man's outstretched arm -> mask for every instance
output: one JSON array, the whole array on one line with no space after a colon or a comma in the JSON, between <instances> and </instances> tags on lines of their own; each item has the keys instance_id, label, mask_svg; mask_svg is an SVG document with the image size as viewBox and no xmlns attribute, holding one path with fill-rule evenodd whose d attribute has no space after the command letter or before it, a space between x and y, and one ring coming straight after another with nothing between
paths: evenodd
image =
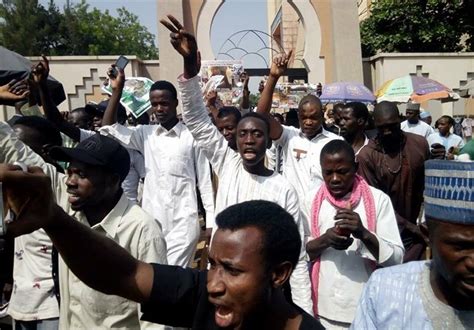
<instances>
[{"instance_id":1,"label":"man's outstretched arm","mask_svg":"<svg viewBox=\"0 0 474 330\"><path fill-rule=\"evenodd\" d=\"M148 301L153 285L153 267L134 258L124 249L112 240L96 232L72 218L60 207L54 202L50 179L37 167L29 167L29 173L25 173L10 165L0 164L0 180L4 186L9 206L18 217L7 226L7 233L16 236L26 234L41 228L45 230L67 265L79 279L92 288L105 293L117 295L141 303Z\"/></svg>"},{"instance_id":2,"label":"man's outstretched arm","mask_svg":"<svg viewBox=\"0 0 474 330\"><path fill-rule=\"evenodd\" d=\"M257 112L261 114L269 117L270 125L270 137L273 141L279 139L283 131L283 127L278 121L271 117L270 112L271 108L274 89L278 80L285 71L287 67L290 58L292 54L292 50L287 54L289 55L284 54L277 56L273 59L272 65L270 70L270 74L263 90L257 106Z\"/></svg>"},{"instance_id":3,"label":"man's outstretched arm","mask_svg":"<svg viewBox=\"0 0 474 330\"><path fill-rule=\"evenodd\" d=\"M32 69L32 78L34 82L38 87L44 113L47 119L56 125L61 132L69 137L73 140L79 142L80 140L80 129L65 120L54 103L50 95L50 92L47 83L47 79L49 75L49 60L44 56L42 56L42 60Z\"/></svg>"},{"instance_id":4,"label":"man's outstretched arm","mask_svg":"<svg viewBox=\"0 0 474 330\"><path fill-rule=\"evenodd\" d=\"M123 69L120 69L113 65L107 72L109 78L108 81L111 86L112 90L112 94L110 98L102 120L102 126L111 125L117 123L117 113L125 82L125 75ZM118 72L115 77L114 72Z\"/></svg>"}]
</instances>

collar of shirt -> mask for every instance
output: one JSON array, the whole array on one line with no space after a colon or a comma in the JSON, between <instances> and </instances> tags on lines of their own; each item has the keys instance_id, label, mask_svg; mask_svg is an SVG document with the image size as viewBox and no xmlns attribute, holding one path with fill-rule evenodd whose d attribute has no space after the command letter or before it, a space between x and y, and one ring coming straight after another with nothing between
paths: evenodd
<instances>
[{"instance_id":1,"label":"collar of shirt","mask_svg":"<svg viewBox=\"0 0 474 330\"><path fill-rule=\"evenodd\" d=\"M124 214L128 207L128 199L123 192L118 202L110 212L106 216L102 221L98 223L90 228L97 230L100 228L110 237L115 237L118 228L122 220ZM84 213L80 211L77 211L72 214L76 219L83 223L88 224L88 222Z\"/></svg>"},{"instance_id":2,"label":"collar of shirt","mask_svg":"<svg viewBox=\"0 0 474 330\"><path fill-rule=\"evenodd\" d=\"M364 134L365 138L364 143L358 150L355 154L356 157L364 147L368 145L369 141L369 137L368 139L367 135Z\"/></svg>"},{"instance_id":3,"label":"collar of shirt","mask_svg":"<svg viewBox=\"0 0 474 330\"><path fill-rule=\"evenodd\" d=\"M184 125L181 121L178 121L178 122L174 127L169 130L168 130L161 125L161 124L157 127L155 132L156 132L157 135L163 135L161 134L168 135L174 135L178 137L180 137L181 133L184 129L185 126Z\"/></svg>"},{"instance_id":4,"label":"collar of shirt","mask_svg":"<svg viewBox=\"0 0 474 330\"><path fill-rule=\"evenodd\" d=\"M329 132L322 127L321 128L321 132L319 133L309 141L315 141L322 137L322 136L329 137L330 137L330 132ZM300 130L299 134L300 136L301 137L309 140Z\"/></svg>"}]
</instances>

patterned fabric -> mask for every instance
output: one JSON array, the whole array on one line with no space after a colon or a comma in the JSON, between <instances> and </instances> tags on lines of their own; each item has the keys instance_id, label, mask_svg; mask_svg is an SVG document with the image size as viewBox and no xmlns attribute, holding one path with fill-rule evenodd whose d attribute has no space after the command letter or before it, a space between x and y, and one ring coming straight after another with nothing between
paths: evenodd
<instances>
[{"instance_id":1,"label":"patterned fabric","mask_svg":"<svg viewBox=\"0 0 474 330\"><path fill-rule=\"evenodd\" d=\"M474 313L470 311L463 311L454 309L438 300L434 294L429 281L431 262L418 261L397 266L380 269L374 272L365 287L361 297L355 318L350 329L383 329L387 330L394 329L467 329L471 328L474 321Z\"/></svg>"},{"instance_id":2,"label":"patterned fabric","mask_svg":"<svg viewBox=\"0 0 474 330\"><path fill-rule=\"evenodd\" d=\"M436 219L464 224L474 224L474 162L459 162L440 160L430 160L425 163L425 215Z\"/></svg>"}]
</instances>

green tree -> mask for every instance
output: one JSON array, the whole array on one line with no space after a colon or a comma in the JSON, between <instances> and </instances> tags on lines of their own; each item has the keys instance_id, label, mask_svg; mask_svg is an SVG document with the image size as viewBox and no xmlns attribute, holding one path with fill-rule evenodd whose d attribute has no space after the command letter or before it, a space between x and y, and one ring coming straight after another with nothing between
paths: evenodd
<instances>
[{"instance_id":1,"label":"green tree","mask_svg":"<svg viewBox=\"0 0 474 330\"><path fill-rule=\"evenodd\" d=\"M139 21L137 16L129 12L124 8L117 9L118 16L114 17L107 10L102 12L96 8L90 9L85 0L73 5L66 5L63 12L59 10L53 0L49 1L48 8L39 5L37 0L6 0L0 7L0 17L4 19L0 24L0 40L4 46L23 55L38 55L42 53L52 55L115 55L124 54L135 55L143 59L158 59L158 50L155 45L155 37Z\"/></svg>"},{"instance_id":2,"label":"green tree","mask_svg":"<svg viewBox=\"0 0 474 330\"><path fill-rule=\"evenodd\" d=\"M41 23L45 16L45 9L39 5L37 0L4 0L0 5L0 41L2 46L16 51L24 55L32 55L41 53L41 46L44 35L43 28Z\"/></svg>"},{"instance_id":3,"label":"green tree","mask_svg":"<svg viewBox=\"0 0 474 330\"><path fill-rule=\"evenodd\" d=\"M370 56L380 52L446 52L468 50L472 50L472 21L472 1L460 0L378 0L373 2L371 9L371 15L365 20L361 22L360 27L363 56ZM463 44L462 38L467 39Z\"/></svg>"}]
</instances>

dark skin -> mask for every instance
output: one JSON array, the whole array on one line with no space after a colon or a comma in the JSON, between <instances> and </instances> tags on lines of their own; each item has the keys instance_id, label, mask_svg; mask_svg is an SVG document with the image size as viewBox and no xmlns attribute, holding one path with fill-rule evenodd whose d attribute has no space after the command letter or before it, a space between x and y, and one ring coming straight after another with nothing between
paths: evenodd
<instances>
[{"instance_id":1,"label":"dark skin","mask_svg":"<svg viewBox=\"0 0 474 330\"><path fill-rule=\"evenodd\" d=\"M280 122L273 118L270 113L274 88L278 80L285 72L293 52L291 49L288 54L280 54L274 58L270 70L270 74L260 97L257 108L257 112L267 117L271 125L270 128L270 137L272 140L276 140L280 138L283 131L283 128ZM320 104L313 102L307 102L307 103L300 105L298 117L301 131L308 139L312 139L321 132L323 120L323 112Z\"/></svg>"},{"instance_id":2,"label":"dark skin","mask_svg":"<svg viewBox=\"0 0 474 330\"><path fill-rule=\"evenodd\" d=\"M177 99L175 99L170 91L166 90L154 90L150 92L151 111L155 116L158 123L168 130L172 129L179 121L177 117L176 106L177 108L178 103Z\"/></svg>"},{"instance_id":3,"label":"dark skin","mask_svg":"<svg viewBox=\"0 0 474 330\"><path fill-rule=\"evenodd\" d=\"M170 91L166 90L152 90L149 94L151 106L150 115L157 120L155 121L168 130L172 129L179 121L176 110L179 101L174 97ZM119 69L113 64L108 71L108 82L112 89L112 94L101 122L101 126L112 125L118 121L117 117L117 113L125 82L125 76L124 71ZM114 74L114 69L118 71L118 75Z\"/></svg>"},{"instance_id":4,"label":"dark skin","mask_svg":"<svg viewBox=\"0 0 474 330\"><path fill-rule=\"evenodd\" d=\"M243 165L246 171L252 174L263 176L271 176L274 172L265 167L265 155L266 149L270 147L271 143L270 139L268 138L267 127L266 123L262 119L251 117L246 117L240 121L237 127L236 141L237 147L242 159Z\"/></svg>"},{"instance_id":5,"label":"dark skin","mask_svg":"<svg viewBox=\"0 0 474 330\"><path fill-rule=\"evenodd\" d=\"M31 74L31 81L32 87L39 90L39 93L43 108L46 118L55 124L61 132L68 136L73 140L77 142L80 140L80 130L72 124L65 120L52 100L50 96L50 92L47 83L47 79L49 75L49 60L43 55L41 61L33 67Z\"/></svg>"},{"instance_id":6,"label":"dark skin","mask_svg":"<svg viewBox=\"0 0 474 330\"><path fill-rule=\"evenodd\" d=\"M209 255L210 267L208 274L207 288L209 295L209 301L216 306L215 320L218 326L236 329L264 328L269 329L293 329L299 327L302 317L292 310L292 306L288 303L279 289L288 279L291 272L291 266L287 261L268 271L261 251L262 247L261 243L263 239L261 231L254 227L247 227L235 231L225 230L218 230L214 236L212 248ZM272 286L261 285L266 282ZM248 244L242 245L245 240Z\"/></svg>"},{"instance_id":7,"label":"dark skin","mask_svg":"<svg viewBox=\"0 0 474 330\"><path fill-rule=\"evenodd\" d=\"M346 250L354 242L352 236L362 241L376 259L379 254L379 245L377 237L365 228L358 214L351 209L351 204L346 207L338 210L334 218L336 222L334 227L330 228L323 235L306 243L306 249L311 261L317 258L327 249L331 247L338 250ZM354 179L357 169L357 165L351 160L349 155L343 152L339 153L322 155L321 160L322 172L324 181L331 195L336 199L340 199L347 195L353 188Z\"/></svg>"},{"instance_id":8,"label":"dark skin","mask_svg":"<svg viewBox=\"0 0 474 330\"><path fill-rule=\"evenodd\" d=\"M276 140L280 138L283 131L283 128L281 123L272 117L270 113L274 89L279 79L285 72L289 61L292 55L292 50L287 54L281 54L277 56L273 59L272 65L270 69L270 74L261 94L257 107L257 112L267 117L270 123L270 137L272 140Z\"/></svg>"},{"instance_id":9,"label":"dark skin","mask_svg":"<svg viewBox=\"0 0 474 330\"><path fill-rule=\"evenodd\" d=\"M402 146L400 142L403 138L403 134L400 127L400 120L398 116L398 113L389 111L383 111L377 112L374 112L374 124L378 131L377 139L386 152L387 158L393 168L396 168L398 157L398 155L401 151ZM405 229L426 241L427 241L427 237L423 234L418 226L408 221L405 221Z\"/></svg>"},{"instance_id":10,"label":"dark skin","mask_svg":"<svg viewBox=\"0 0 474 330\"><path fill-rule=\"evenodd\" d=\"M385 151L387 156L387 160L392 168L396 168L398 166L399 162L398 158L401 151L402 146L401 142L404 137L400 127L400 120L398 116L398 111L384 110L374 112L374 124L378 131L377 141ZM422 232L418 226L404 219L404 229L417 236L428 244L428 237ZM445 150L443 146L439 144L433 144L431 152L431 157L435 159L444 158ZM402 218L398 214L397 217Z\"/></svg>"},{"instance_id":11,"label":"dark skin","mask_svg":"<svg viewBox=\"0 0 474 330\"><path fill-rule=\"evenodd\" d=\"M237 129L237 148L243 160L243 167L250 173L263 176L270 176L273 172L266 168L264 164L265 149L269 147L271 143L266 130L265 123L261 120L249 117L239 122ZM184 78L189 79L197 75L200 68L200 55L199 55L196 41L193 35L185 31L181 23L172 16L168 15L169 21L163 20L159 21L170 30L171 43L178 53L183 57L184 63L183 74Z\"/></svg>"},{"instance_id":12,"label":"dark skin","mask_svg":"<svg viewBox=\"0 0 474 330\"><path fill-rule=\"evenodd\" d=\"M378 141L384 149L387 154L391 157L393 156L389 154L394 154L399 152L401 147L401 142L403 138L403 134L400 125L400 120L396 112L386 111L381 111L379 112L374 112L374 123L376 128L378 132L377 137Z\"/></svg>"},{"instance_id":13,"label":"dark skin","mask_svg":"<svg viewBox=\"0 0 474 330\"><path fill-rule=\"evenodd\" d=\"M395 162L397 158L402 146L401 142L404 137L403 133L400 127L400 120L396 111L374 111L374 124L378 131L377 140L387 154L387 156ZM432 145L430 150L432 159L445 159L446 149L441 144L437 143ZM394 168L396 168L396 164L394 164Z\"/></svg>"},{"instance_id":14,"label":"dark skin","mask_svg":"<svg viewBox=\"0 0 474 330\"><path fill-rule=\"evenodd\" d=\"M258 175L268 176L273 172L265 168L264 163L264 159L265 149L269 146L271 142L265 122L258 118L247 117L240 121L237 127L237 147L242 158L244 169L250 173ZM200 67L200 63L196 41L192 35L185 31L182 24L172 16L168 15L169 21L165 20L160 20L161 23L171 31L171 43L184 60L184 71L183 76L187 79L194 77L198 72ZM259 320L256 324L263 325L263 328L274 329L297 329L302 320L299 319L300 314L292 305L286 304L282 305L276 301L274 306L273 303L265 304L266 312L257 314ZM283 274L283 269L288 269L288 265L280 267L278 273ZM210 254L211 258L215 255L214 248L211 248ZM280 276L272 275L272 280L280 278ZM243 242L239 238L238 243ZM245 320L240 324L246 324ZM242 327L236 326L235 328L239 329ZM258 326L250 328L260 328ZM224 309L223 313L228 312ZM281 297L277 300L281 301Z\"/></svg>"},{"instance_id":15,"label":"dark skin","mask_svg":"<svg viewBox=\"0 0 474 330\"><path fill-rule=\"evenodd\" d=\"M38 167L30 167L28 173L21 172L18 167L0 163L0 180L4 183L7 198L18 219L7 226L10 234L17 236L43 228L50 237L68 266L84 283L96 290L109 294L118 295L137 302L142 303L149 300L154 279L153 266L136 259L113 241L74 220L58 206L54 202L50 180ZM239 329L244 325L254 328L271 329L298 329L301 323L301 314L284 297L281 288L289 279L293 266L287 261L270 267L266 264L261 252L262 232L252 227L246 227L235 231L217 230L210 251L211 267L208 278L209 299L211 303L225 307L216 309L215 317L221 319L230 312L237 316L230 328ZM239 302L244 299L255 307L248 310L248 305ZM254 302L268 302L263 305Z\"/></svg>"},{"instance_id":16,"label":"dark skin","mask_svg":"<svg viewBox=\"0 0 474 330\"><path fill-rule=\"evenodd\" d=\"M91 124L91 120L89 116L85 111L79 110L77 111L73 111L69 113L68 117L68 121L73 125L76 127L87 130L90 129Z\"/></svg>"},{"instance_id":17,"label":"dark skin","mask_svg":"<svg viewBox=\"0 0 474 330\"><path fill-rule=\"evenodd\" d=\"M449 137L452 126L449 119L445 117L441 117L437 122L437 127L439 132L441 136L445 137ZM453 147L451 147L446 154L446 159L453 160L454 158L454 153L457 148Z\"/></svg>"},{"instance_id":18,"label":"dark skin","mask_svg":"<svg viewBox=\"0 0 474 330\"><path fill-rule=\"evenodd\" d=\"M341 134L344 138L352 147L355 153L364 145L365 140L365 136L364 132L366 123L364 119L355 117L353 108L345 108L339 113L338 123L341 128Z\"/></svg>"},{"instance_id":19,"label":"dark skin","mask_svg":"<svg viewBox=\"0 0 474 330\"><path fill-rule=\"evenodd\" d=\"M103 115L98 113L94 115L92 119L92 125L91 125L93 130L95 131L99 131L99 130L103 125Z\"/></svg>"},{"instance_id":20,"label":"dark skin","mask_svg":"<svg viewBox=\"0 0 474 330\"><path fill-rule=\"evenodd\" d=\"M67 170L68 177L66 183L67 187L67 191L70 195L68 200L73 210L79 210L84 212L89 223L92 226L102 221L105 217L115 206L118 202L123 192L120 186L120 181L117 175L112 175L105 169L101 167L84 164L84 163L72 160Z\"/></svg>"},{"instance_id":21,"label":"dark skin","mask_svg":"<svg viewBox=\"0 0 474 330\"><path fill-rule=\"evenodd\" d=\"M298 117L299 117L300 128L303 134L310 140L311 140L322 131L322 124L324 120L324 115L320 104L315 102L308 102L300 105Z\"/></svg>"},{"instance_id":22,"label":"dark skin","mask_svg":"<svg viewBox=\"0 0 474 330\"><path fill-rule=\"evenodd\" d=\"M450 134L450 130L452 126L449 122L448 118L443 118L442 116L437 122L437 127L439 132L441 136L448 137Z\"/></svg>"},{"instance_id":23,"label":"dark skin","mask_svg":"<svg viewBox=\"0 0 474 330\"><path fill-rule=\"evenodd\" d=\"M458 310L474 310L474 226L441 221L433 218L427 217L428 232L432 251L433 261L433 266L430 272L430 280L431 286L436 297L442 302Z\"/></svg>"},{"instance_id":24,"label":"dark skin","mask_svg":"<svg viewBox=\"0 0 474 330\"><path fill-rule=\"evenodd\" d=\"M218 117L215 118L215 124L219 131L225 138L228 142L229 147L233 149L233 150L237 150L236 140L237 126L237 120L234 115L229 115L220 118Z\"/></svg>"},{"instance_id":25,"label":"dark skin","mask_svg":"<svg viewBox=\"0 0 474 330\"><path fill-rule=\"evenodd\" d=\"M410 124L414 124L418 123L419 119L420 112L419 110L415 110L407 109L406 112L406 116L407 120Z\"/></svg>"},{"instance_id":26,"label":"dark skin","mask_svg":"<svg viewBox=\"0 0 474 330\"><path fill-rule=\"evenodd\" d=\"M243 93L241 103L240 105L241 109L249 109L250 107L250 92L248 86L249 81L249 77L247 73L245 72L243 72L240 77L240 78L243 83Z\"/></svg>"}]
</instances>

